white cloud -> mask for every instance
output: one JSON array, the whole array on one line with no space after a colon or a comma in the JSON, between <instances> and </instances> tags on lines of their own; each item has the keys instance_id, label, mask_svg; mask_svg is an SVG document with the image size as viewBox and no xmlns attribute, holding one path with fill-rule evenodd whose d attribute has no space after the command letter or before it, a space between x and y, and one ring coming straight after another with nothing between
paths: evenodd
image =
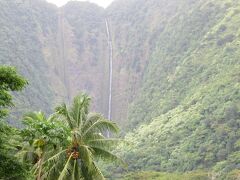
<instances>
[{"instance_id":1,"label":"white cloud","mask_svg":"<svg viewBox=\"0 0 240 180\"><path fill-rule=\"evenodd\" d=\"M110 3L114 0L80 0L83 1L87 1L95 3L101 6L106 8L109 4L110 6ZM68 1L72 1L70 0L46 0L49 2L56 4L58 6L62 6L68 2Z\"/></svg>"}]
</instances>

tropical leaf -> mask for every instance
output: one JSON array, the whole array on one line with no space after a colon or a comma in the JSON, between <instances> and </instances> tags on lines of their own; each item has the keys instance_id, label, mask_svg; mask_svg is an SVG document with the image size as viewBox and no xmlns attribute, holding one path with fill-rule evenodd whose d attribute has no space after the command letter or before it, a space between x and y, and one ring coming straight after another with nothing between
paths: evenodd
<instances>
[{"instance_id":1,"label":"tropical leaf","mask_svg":"<svg viewBox=\"0 0 240 180\"><path fill-rule=\"evenodd\" d=\"M88 144L91 146L102 148L111 148L111 147L116 145L121 142L123 142L122 140L118 139L96 139L88 141Z\"/></svg>"},{"instance_id":2,"label":"tropical leaf","mask_svg":"<svg viewBox=\"0 0 240 180\"><path fill-rule=\"evenodd\" d=\"M70 175L71 169L72 168L71 165L71 159L73 154L72 152L68 159L62 171L61 172L59 177L58 180L64 180L64 178Z\"/></svg>"},{"instance_id":3,"label":"tropical leaf","mask_svg":"<svg viewBox=\"0 0 240 180\"><path fill-rule=\"evenodd\" d=\"M97 180L105 180L104 176L101 171L98 167L94 161L93 163L95 178Z\"/></svg>"},{"instance_id":4,"label":"tropical leaf","mask_svg":"<svg viewBox=\"0 0 240 180\"><path fill-rule=\"evenodd\" d=\"M82 126L84 119L85 121L88 114L89 110L90 99L91 100L88 96L84 94L80 94L80 95L75 97L73 101L73 104L71 108L70 113L75 121L76 121L77 125L77 127L81 127L81 124Z\"/></svg>"},{"instance_id":5,"label":"tropical leaf","mask_svg":"<svg viewBox=\"0 0 240 180\"><path fill-rule=\"evenodd\" d=\"M84 123L83 127L81 128L86 129L90 127L90 126L99 120L104 119L102 115L100 114L95 113L91 113L88 117Z\"/></svg>"},{"instance_id":6,"label":"tropical leaf","mask_svg":"<svg viewBox=\"0 0 240 180\"><path fill-rule=\"evenodd\" d=\"M119 131L119 129L117 125L113 122L106 120L99 120L94 123L87 129L83 132L83 137L88 135L90 133L91 135L91 133L99 131L99 132L110 131L108 132L118 133Z\"/></svg>"},{"instance_id":7,"label":"tropical leaf","mask_svg":"<svg viewBox=\"0 0 240 180\"><path fill-rule=\"evenodd\" d=\"M47 163L57 163L60 159L62 155L66 153L67 149L65 149L59 152L53 156L47 159L44 163L44 164Z\"/></svg>"},{"instance_id":8,"label":"tropical leaf","mask_svg":"<svg viewBox=\"0 0 240 180\"><path fill-rule=\"evenodd\" d=\"M47 118L42 112L28 114L24 118L24 122L26 127L22 132L23 136L34 149L31 150L38 155L38 159L45 160L40 163L36 163L33 169L35 174L42 178L48 180L57 179L61 180L66 179L104 180L104 177L94 161L95 159L102 158L106 160L122 162L119 158L111 153L109 149L121 141L113 138L111 139L106 139L103 134L107 131L115 133L119 132L118 126L113 122L106 120L102 115L95 113L89 114L90 98L85 94L81 94L74 98L72 105L68 108L65 103L56 108L56 113Z\"/></svg>"},{"instance_id":9,"label":"tropical leaf","mask_svg":"<svg viewBox=\"0 0 240 180\"><path fill-rule=\"evenodd\" d=\"M64 117L68 124L71 129L74 128L73 120L72 119L70 115L66 104L64 102L62 105L55 108L55 109L57 113L58 114Z\"/></svg>"},{"instance_id":10,"label":"tropical leaf","mask_svg":"<svg viewBox=\"0 0 240 180\"><path fill-rule=\"evenodd\" d=\"M112 162L118 162L123 165L126 166L126 164L122 159L108 151L100 148L98 147L91 147L93 150L93 155L104 160L106 160Z\"/></svg>"},{"instance_id":11,"label":"tropical leaf","mask_svg":"<svg viewBox=\"0 0 240 180\"><path fill-rule=\"evenodd\" d=\"M89 146L84 145L80 145L79 148L80 148L79 150L80 154L80 158L83 162L85 166L89 167L90 172L92 170L92 166L93 158L92 151Z\"/></svg>"}]
</instances>

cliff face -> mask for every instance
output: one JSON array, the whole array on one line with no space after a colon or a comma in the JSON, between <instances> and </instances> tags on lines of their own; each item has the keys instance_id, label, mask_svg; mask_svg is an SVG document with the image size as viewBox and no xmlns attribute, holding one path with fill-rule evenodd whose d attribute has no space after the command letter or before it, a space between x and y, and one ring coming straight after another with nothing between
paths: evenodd
<instances>
[{"instance_id":1,"label":"cliff face","mask_svg":"<svg viewBox=\"0 0 240 180\"><path fill-rule=\"evenodd\" d=\"M66 80L65 84L67 88L69 97L71 99L81 91L84 91L90 94L93 99L93 110L106 114L107 110L108 92L108 68L109 64L108 59L108 51L107 34L105 22L104 10L96 5L88 3L71 2L59 10L61 15L60 16L61 20L59 29L62 31L62 59L64 61L66 70Z\"/></svg>"},{"instance_id":2,"label":"cliff face","mask_svg":"<svg viewBox=\"0 0 240 180\"><path fill-rule=\"evenodd\" d=\"M107 116L108 107L109 83L109 54L106 24L105 20L109 21L110 33L113 44L113 100L112 107L113 113L112 118L123 125L127 122L129 105L133 100L137 93L148 60L150 47L149 43L151 36L146 36L146 30L140 32L140 29L144 29L145 25L131 19L131 5L128 12L124 8L116 12L116 5L106 10L93 4L84 2L70 2L66 6L59 8L44 1L38 0L30 1L21 1L13 0L11 1L2 1L0 19L2 27L1 36L1 55L0 62L4 64L10 64L16 66L24 76L28 78L30 85L23 94L16 95L17 96L16 108L13 109L14 113L41 109L50 113L55 105L64 101L70 101L75 95L81 91L85 91L91 95L93 99L93 103L92 107L94 111L101 112ZM143 17L136 15L136 19ZM133 6L135 3L128 3ZM132 32L128 32L130 28Z\"/></svg>"},{"instance_id":3,"label":"cliff face","mask_svg":"<svg viewBox=\"0 0 240 180\"><path fill-rule=\"evenodd\" d=\"M0 1L0 22L1 26L0 35L1 40L0 47L0 63L16 66L19 70L29 81L29 85L23 93L16 94L16 108L13 108L13 117L18 117L18 114L31 110L42 110L50 113L56 104L65 101L69 101L77 94L82 91L88 92L92 97L94 102L92 106L93 110L106 114L107 110L108 92L108 53L107 34L105 24L104 9L90 3L72 2L62 8L59 8L44 1L38 0L30 1L18 1L13 0L9 1Z\"/></svg>"},{"instance_id":4,"label":"cliff face","mask_svg":"<svg viewBox=\"0 0 240 180\"><path fill-rule=\"evenodd\" d=\"M144 82L144 78L148 71L149 64L152 60L152 56L159 42L161 43L158 36L163 36L162 32L166 27L169 19L173 18L176 14L175 12L179 5L176 1L155 1L133 0L127 1L124 0L120 1L115 1L107 10L107 15L111 25L110 27L113 40L114 51L114 64L113 108L113 115L114 119L119 119L125 126L129 126L129 121L133 113L131 109L133 103L138 100L140 90Z\"/></svg>"}]
</instances>

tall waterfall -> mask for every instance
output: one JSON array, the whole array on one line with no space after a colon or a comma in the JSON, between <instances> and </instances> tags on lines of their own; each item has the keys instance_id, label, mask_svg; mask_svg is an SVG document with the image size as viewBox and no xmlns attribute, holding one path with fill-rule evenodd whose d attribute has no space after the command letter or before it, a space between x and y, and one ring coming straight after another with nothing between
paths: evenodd
<instances>
[{"instance_id":1,"label":"tall waterfall","mask_svg":"<svg viewBox=\"0 0 240 180\"><path fill-rule=\"evenodd\" d=\"M108 38L108 42L109 56L109 90L108 107L108 119L111 120L112 116L112 83L113 77L112 79L113 73L113 50L112 41L109 29L109 24L107 19L105 19L107 34Z\"/></svg>"}]
</instances>

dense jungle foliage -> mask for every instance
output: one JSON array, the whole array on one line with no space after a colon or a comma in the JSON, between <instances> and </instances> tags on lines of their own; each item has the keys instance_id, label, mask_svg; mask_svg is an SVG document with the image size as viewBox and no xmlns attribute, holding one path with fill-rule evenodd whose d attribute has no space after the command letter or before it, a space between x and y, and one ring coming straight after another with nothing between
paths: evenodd
<instances>
[{"instance_id":1,"label":"dense jungle foliage","mask_svg":"<svg viewBox=\"0 0 240 180\"><path fill-rule=\"evenodd\" d=\"M156 35L157 41L144 74L142 88L133 102L129 114L129 131L124 138L131 143L129 147L125 145L119 148L119 153L125 157L129 165L129 169L133 171L146 170L164 171L171 172L176 171L183 172L201 169L213 171L219 176L234 169L238 169L240 160L239 148L240 106L240 63L239 59L240 33L239 27L240 21L239 15L240 11L239 1L187 1L176 1L144 1L118 2L118 7L122 2L125 9L121 11L118 17L120 21L125 21L119 17L129 17L134 27L140 28L142 24L136 20L155 16L151 13L157 13L158 8L164 7L165 11L158 12L154 25L159 27ZM143 37L147 36L147 33Z\"/></svg>"},{"instance_id":2,"label":"dense jungle foliage","mask_svg":"<svg viewBox=\"0 0 240 180\"><path fill-rule=\"evenodd\" d=\"M17 141L14 140L17 139L17 131L6 124L4 120L8 113L8 109L13 106L13 102L12 97L10 93L12 91L19 91L23 89L27 82L24 78L17 74L16 69L8 66L0 66L0 179L15 179L17 176L20 180L26 178L27 171L26 167L15 158L14 155L17 151L17 147L16 149L13 145L17 145Z\"/></svg>"},{"instance_id":3,"label":"dense jungle foliage","mask_svg":"<svg viewBox=\"0 0 240 180\"><path fill-rule=\"evenodd\" d=\"M87 179L91 180L98 179L105 179L97 164L97 160L101 159L111 161L116 161L125 164L120 158L111 153L112 147L118 143L120 139L107 138L103 135L108 131L112 135L119 132L119 128L115 123L105 119L102 115L89 112L90 103L91 99L85 93L75 97L71 106L66 105L65 103L55 108L55 113L48 117L42 112L29 112L23 116L23 122L24 128L20 130L11 127L2 120L6 117L8 108L13 105L12 100L11 91L21 91L28 82L17 74L16 69L8 66L0 66L0 125L0 179L35 179L39 180L46 179Z\"/></svg>"},{"instance_id":4,"label":"dense jungle foliage","mask_svg":"<svg viewBox=\"0 0 240 180\"><path fill-rule=\"evenodd\" d=\"M206 180L210 179L229 180L238 180L240 175L240 0L117 0L105 10L90 3L70 2L63 8L58 8L42 0L0 0L0 64L15 66L28 82L18 75L14 68L0 65L0 179L5 179L11 172L13 180L17 175L21 179L48 178L56 176L61 178L68 177L79 179L80 177L101 178L129 180L155 179L166 180ZM105 130L118 131L118 127L101 116L87 116L92 109L97 110L106 115L108 88L108 52L107 47L106 20L108 20L113 48L113 119L121 125L121 137L125 140L118 145L115 138L105 143ZM85 95L74 99L69 97L82 90L87 91L97 101L89 108L89 99ZM123 159L128 166L107 165L98 158L116 160L124 164ZM88 118L105 124L89 132ZM6 121L14 125L23 127L22 131L9 126ZM62 100L68 103L54 109ZM79 101L86 102L84 108L80 108ZM80 149L85 158L79 158ZM85 134L89 135L85 139L81 139ZM77 143L80 139L85 145ZM66 105L73 100L72 106ZM88 148L95 149L91 153ZM82 164L75 159L81 159ZM77 136L70 136L71 132Z\"/></svg>"}]
</instances>

